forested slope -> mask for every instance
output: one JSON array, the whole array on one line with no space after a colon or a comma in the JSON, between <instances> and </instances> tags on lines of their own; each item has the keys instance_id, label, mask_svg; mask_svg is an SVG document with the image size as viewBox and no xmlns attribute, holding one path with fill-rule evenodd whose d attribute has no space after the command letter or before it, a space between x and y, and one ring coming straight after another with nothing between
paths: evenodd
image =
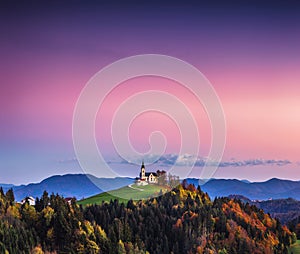
<instances>
[{"instance_id":1,"label":"forested slope","mask_svg":"<svg viewBox=\"0 0 300 254\"><path fill-rule=\"evenodd\" d=\"M287 253L287 246L291 244L295 237L286 227L282 227L279 221L272 218L257 208L228 198L219 198L212 201L205 193L191 185L181 185L172 191L153 199L135 202L130 200L126 205L116 200L98 205L93 205L83 208L78 205L74 199L70 205L61 197L57 195L49 195L45 192L43 196L37 200L35 207L25 204L21 205L14 202L13 192L9 191L5 194L0 190L0 253L42 253L47 251L54 253L233 253Z\"/></svg>"}]
</instances>

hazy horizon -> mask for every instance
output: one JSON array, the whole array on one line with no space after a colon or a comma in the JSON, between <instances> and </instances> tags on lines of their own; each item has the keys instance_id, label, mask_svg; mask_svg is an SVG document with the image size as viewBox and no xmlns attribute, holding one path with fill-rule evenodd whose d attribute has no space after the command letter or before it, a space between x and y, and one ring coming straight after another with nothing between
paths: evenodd
<instances>
[{"instance_id":1,"label":"hazy horizon","mask_svg":"<svg viewBox=\"0 0 300 254\"><path fill-rule=\"evenodd\" d=\"M215 175L212 176L212 179L229 179L246 180L250 182L264 182L269 180L275 178L283 180L300 181L300 177L298 178L287 178L284 173L280 175L270 175L270 172L272 172L272 166L259 166L256 168L259 173L263 170L267 170L267 174L258 178L254 176L250 178L245 178L241 172L235 176L234 175L228 176L228 172L224 172L225 169L218 169ZM56 173L49 175L42 176L41 178L37 178L33 180L28 179L27 181L21 181L23 180L9 182L5 181L0 181L0 184L26 185L33 183L38 183L50 177L59 175L76 174L87 174L79 169L78 171L74 170L59 171ZM115 164L115 168L119 166L123 166L123 170L119 169L118 171L116 168L115 172L119 173L119 177L127 177L134 178L138 176L140 171L140 167L132 165L126 165L125 168L126 172L124 173L124 164ZM157 169L164 170L169 170L165 167L157 167L155 164L150 166L146 167L146 171L152 172L152 171L156 172ZM243 170L243 167L231 167L226 169L230 171L230 172L234 172ZM199 177L195 174L186 177L189 178L194 178L199 179ZM298 170L298 167L294 166L294 170ZM195 169L201 170L199 167Z\"/></svg>"}]
</instances>

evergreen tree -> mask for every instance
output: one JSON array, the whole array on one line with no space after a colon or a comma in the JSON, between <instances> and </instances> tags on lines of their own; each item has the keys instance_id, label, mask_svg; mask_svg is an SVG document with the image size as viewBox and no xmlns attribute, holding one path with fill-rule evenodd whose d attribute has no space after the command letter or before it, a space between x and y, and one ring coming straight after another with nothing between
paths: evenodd
<instances>
[{"instance_id":1,"label":"evergreen tree","mask_svg":"<svg viewBox=\"0 0 300 254\"><path fill-rule=\"evenodd\" d=\"M14 193L12 188L10 188L6 193L6 199L10 204L11 206L15 200Z\"/></svg>"}]
</instances>

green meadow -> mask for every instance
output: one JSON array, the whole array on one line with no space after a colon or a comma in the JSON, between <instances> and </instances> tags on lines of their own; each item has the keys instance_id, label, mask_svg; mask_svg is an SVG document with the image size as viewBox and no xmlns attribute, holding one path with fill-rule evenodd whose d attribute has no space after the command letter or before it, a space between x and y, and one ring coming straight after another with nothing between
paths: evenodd
<instances>
[{"instance_id":1,"label":"green meadow","mask_svg":"<svg viewBox=\"0 0 300 254\"><path fill-rule=\"evenodd\" d=\"M289 250L289 254L300 254L300 240L297 240L295 244L294 242L294 244L290 246Z\"/></svg>"},{"instance_id":2,"label":"green meadow","mask_svg":"<svg viewBox=\"0 0 300 254\"><path fill-rule=\"evenodd\" d=\"M147 199L157 195L160 193L161 189L163 193L169 190L169 188L165 186L154 185L150 184L145 186L138 186L134 184L127 186L114 190L108 192L104 192L90 197L82 200L78 201L78 204L80 204L84 206L88 205L97 204L102 204L102 202L110 202L110 200L113 200L118 199L120 203L121 202L127 203L128 200L133 199L131 200L136 200Z\"/></svg>"}]
</instances>

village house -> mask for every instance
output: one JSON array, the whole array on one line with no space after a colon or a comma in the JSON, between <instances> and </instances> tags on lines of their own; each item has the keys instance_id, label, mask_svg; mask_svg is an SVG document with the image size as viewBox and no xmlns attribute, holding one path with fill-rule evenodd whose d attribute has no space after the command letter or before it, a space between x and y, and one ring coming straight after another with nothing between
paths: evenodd
<instances>
[{"instance_id":1,"label":"village house","mask_svg":"<svg viewBox=\"0 0 300 254\"><path fill-rule=\"evenodd\" d=\"M29 205L34 206L35 206L35 199L31 196L24 198L21 202L21 204L23 204L27 202L28 202Z\"/></svg>"}]
</instances>

